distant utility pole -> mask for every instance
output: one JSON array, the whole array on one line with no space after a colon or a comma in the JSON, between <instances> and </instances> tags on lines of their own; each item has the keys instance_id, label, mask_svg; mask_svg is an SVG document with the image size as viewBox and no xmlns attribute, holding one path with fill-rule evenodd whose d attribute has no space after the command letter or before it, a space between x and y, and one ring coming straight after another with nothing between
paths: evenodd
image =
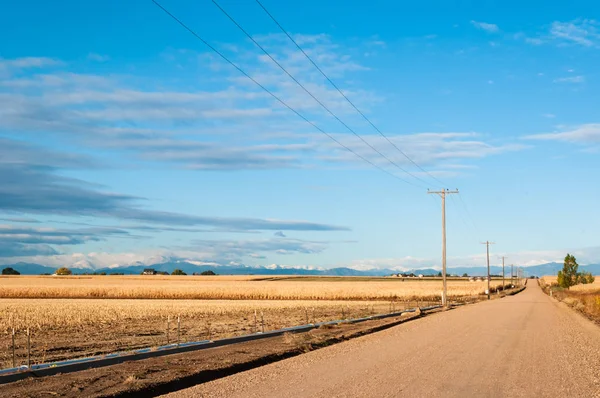
<instances>
[{"instance_id":1,"label":"distant utility pole","mask_svg":"<svg viewBox=\"0 0 600 398\"><path fill-rule=\"evenodd\" d=\"M514 268L514 264L511 264L511 286L513 286L514 285L513 280L514 273L513 268Z\"/></svg>"},{"instance_id":2,"label":"distant utility pole","mask_svg":"<svg viewBox=\"0 0 600 398\"><path fill-rule=\"evenodd\" d=\"M447 305L447 291L446 268L446 230L445 207L445 199L447 194L457 194L459 193L458 189L451 191L447 189L443 189L440 191L429 191L428 189L428 194L436 194L441 197L442 209L442 271L443 283L442 304L445 308Z\"/></svg>"},{"instance_id":3,"label":"distant utility pole","mask_svg":"<svg viewBox=\"0 0 600 398\"><path fill-rule=\"evenodd\" d=\"M481 243L486 245L487 259L487 297L489 301L490 299L490 272L489 253L489 246L490 244L494 244L494 242L487 241Z\"/></svg>"},{"instance_id":4,"label":"distant utility pole","mask_svg":"<svg viewBox=\"0 0 600 398\"><path fill-rule=\"evenodd\" d=\"M504 293L505 285L505 260L506 256L502 256L502 290Z\"/></svg>"}]
</instances>

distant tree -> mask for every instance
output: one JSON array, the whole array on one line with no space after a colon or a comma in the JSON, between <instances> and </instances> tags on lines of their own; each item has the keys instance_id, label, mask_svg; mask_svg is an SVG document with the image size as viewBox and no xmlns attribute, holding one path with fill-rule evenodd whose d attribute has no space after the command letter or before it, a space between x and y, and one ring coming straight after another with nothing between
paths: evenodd
<instances>
[{"instance_id":1,"label":"distant tree","mask_svg":"<svg viewBox=\"0 0 600 398\"><path fill-rule=\"evenodd\" d=\"M442 277L442 272L441 271L437 273L439 274L437 275L438 277Z\"/></svg>"},{"instance_id":2,"label":"distant tree","mask_svg":"<svg viewBox=\"0 0 600 398\"><path fill-rule=\"evenodd\" d=\"M188 275L185 272L180 269L176 269L170 274L173 275Z\"/></svg>"},{"instance_id":3,"label":"distant tree","mask_svg":"<svg viewBox=\"0 0 600 398\"><path fill-rule=\"evenodd\" d=\"M468 277L470 276L466 273L463 273L462 277Z\"/></svg>"},{"instance_id":4,"label":"distant tree","mask_svg":"<svg viewBox=\"0 0 600 398\"><path fill-rule=\"evenodd\" d=\"M20 275L20 272L10 267L9 267L2 269L2 275Z\"/></svg>"},{"instance_id":5,"label":"distant tree","mask_svg":"<svg viewBox=\"0 0 600 398\"><path fill-rule=\"evenodd\" d=\"M201 271L200 275L215 275L217 274L213 271L211 270L207 270L202 272Z\"/></svg>"},{"instance_id":6,"label":"distant tree","mask_svg":"<svg viewBox=\"0 0 600 398\"><path fill-rule=\"evenodd\" d=\"M567 254L564 260L563 269L558 272L558 276L557 281L560 286L568 289L573 285L577 284L578 274L578 264L574 256Z\"/></svg>"},{"instance_id":7,"label":"distant tree","mask_svg":"<svg viewBox=\"0 0 600 398\"><path fill-rule=\"evenodd\" d=\"M579 284L583 284L594 283L595 279L595 277L589 272L582 272L577 275L577 283Z\"/></svg>"},{"instance_id":8,"label":"distant tree","mask_svg":"<svg viewBox=\"0 0 600 398\"><path fill-rule=\"evenodd\" d=\"M72 275L72 271L69 269L65 267L62 267L56 270L56 275Z\"/></svg>"}]
</instances>

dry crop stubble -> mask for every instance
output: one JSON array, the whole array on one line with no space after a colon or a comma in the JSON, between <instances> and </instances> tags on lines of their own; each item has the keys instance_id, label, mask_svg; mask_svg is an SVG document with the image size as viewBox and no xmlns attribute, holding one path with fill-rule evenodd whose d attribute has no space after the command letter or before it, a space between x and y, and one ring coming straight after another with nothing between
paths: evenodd
<instances>
[{"instance_id":1,"label":"dry crop stubble","mask_svg":"<svg viewBox=\"0 0 600 398\"><path fill-rule=\"evenodd\" d=\"M438 280L387 280L375 279L371 281L342 279L331 279L275 278L267 280L255 277L184 277L170 276L164 277L112 276L39 277L5 277L1 279L0 290L0 298L90 298L123 299L187 299L210 300L214 299L233 300L392 300L439 299L442 283ZM450 280L448 286L449 296L468 296L480 294L485 290L485 282L470 282L466 280ZM499 285L496 280L493 285Z\"/></svg>"},{"instance_id":2,"label":"dry crop stubble","mask_svg":"<svg viewBox=\"0 0 600 398\"><path fill-rule=\"evenodd\" d=\"M32 347L35 362L58 360L166 344L167 317L170 317L170 344L176 341L176 319L181 318L181 341L195 341L228 337L261 331L264 319L265 331L312 322L344 318L355 318L390 311L390 302L370 301L346 301L266 300L149 300L57 299L0 299L0 367L10 367L10 335L14 326L17 331L17 354L22 364L25 357L25 329L30 328L33 334ZM404 308L399 302L392 306L397 310Z\"/></svg>"}]
</instances>

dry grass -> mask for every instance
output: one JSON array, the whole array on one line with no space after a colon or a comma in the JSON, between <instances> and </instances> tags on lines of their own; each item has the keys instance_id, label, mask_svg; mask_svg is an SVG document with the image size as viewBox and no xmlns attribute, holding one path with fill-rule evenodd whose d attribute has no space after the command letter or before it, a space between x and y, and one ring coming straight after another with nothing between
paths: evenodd
<instances>
[{"instance_id":1,"label":"dry grass","mask_svg":"<svg viewBox=\"0 0 600 398\"><path fill-rule=\"evenodd\" d=\"M545 276L539 279L546 291L552 289L552 294L557 300L562 301L566 304L583 313L600 324L600 276L595 276L595 282L591 284L582 284L573 286L568 290L560 288L556 286L557 280L557 276Z\"/></svg>"},{"instance_id":2,"label":"dry grass","mask_svg":"<svg viewBox=\"0 0 600 398\"><path fill-rule=\"evenodd\" d=\"M272 278L268 279L256 277L221 277L97 276L59 277L45 276L0 277L0 298L74 298L125 299L163 299L230 300L392 300L415 299L436 299L440 297L441 289L441 280L403 280L362 279L354 281L349 278ZM469 296L483 293L486 287L486 282L470 282L466 280L450 280L448 284L448 297ZM492 286L501 285L496 281L492 281Z\"/></svg>"},{"instance_id":3,"label":"dry grass","mask_svg":"<svg viewBox=\"0 0 600 398\"><path fill-rule=\"evenodd\" d=\"M575 292L591 292L600 291L600 276L595 276L595 280L594 283L588 284L581 284L573 286L568 290ZM557 283L557 276L544 276L540 278L540 282L547 285L553 285Z\"/></svg>"}]
</instances>

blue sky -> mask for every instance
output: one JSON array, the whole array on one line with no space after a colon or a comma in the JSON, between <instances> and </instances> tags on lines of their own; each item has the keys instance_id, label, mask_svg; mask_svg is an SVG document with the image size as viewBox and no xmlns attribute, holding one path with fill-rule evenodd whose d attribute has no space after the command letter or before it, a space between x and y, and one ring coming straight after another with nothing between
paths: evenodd
<instances>
[{"instance_id":1,"label":"blue sky","mask_svg":"<svg viewBox=\"0 0 600 398\"><path fill-rule=\"evenodd\" d=\"M461 189L461 196L447 199L449 265L483 265L485 249L479 241L494 240L492 263L505 254L511 262L527 265L559 260L570 250L583 264L600 261L598 197L600 126L598 103L600 52L599 6L590 1L561 4L509 2L456 6L441 2L306 2L294 4L264 0L263 4L359 109L398 147L429 174L423 173L374 130L335 90L253 0L219 2L252 36L314 95L366 141L411 175L405 174L349 132L263 54L211 1L164 0L160 3L240 67L316 125L356 153L409 183L394 178L351 154L284 107L208 49L150 1L63 2L24 1L11 3L0 16L0 57L0 264L30 261L52 265L108 266L139 261L149 264L169 258L186 259L202 263L372 268L440 266L440 201L426 190L444 187Z\"/></svg>"}]
</instances>

